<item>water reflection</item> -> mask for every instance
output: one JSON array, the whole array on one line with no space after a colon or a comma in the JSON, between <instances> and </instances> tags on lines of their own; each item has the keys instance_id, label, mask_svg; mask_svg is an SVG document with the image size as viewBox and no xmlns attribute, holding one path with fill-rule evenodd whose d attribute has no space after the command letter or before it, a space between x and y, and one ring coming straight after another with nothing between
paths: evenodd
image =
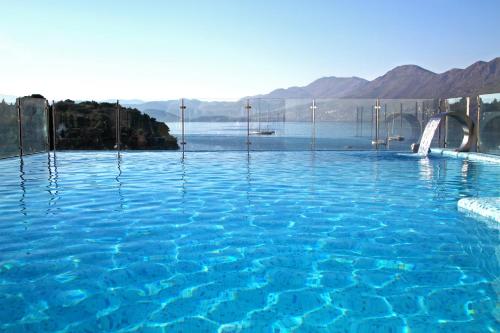
<instances>
[{"instance_id":1,"label":"water reflection","mask_svg":"<svg viewBox=\"0 0 500 333\"><path fill-rule=\"evenodd\" d=\"M20 156L19 159L19 173L20 183L19 183L21 191L21 197L19 201L20 208L20 212L23 216L27 216L26 197L26 175L24 169L24 160L22 156ZM27 229L26 220L22 220L25 225L25 229Z\"/></svg>"},{"instance_id":2,"label":"water reflection","mask_svg":"<svg viewBox=\"0 0 500 333\"><path fill-rule=\"evenodd\" d=\"M118 152L117 157L117 169L118 173L115 179L118 184L118 193L120 204L120 210L123 211L124 207L124 197L122 192L122 188L123 184L121 180L122 172L122 166L121 168L122 161L122 157L120 153L121 152Z\"/></svg>"},{"instance_id":3,"label":"water reflection","mask_svg":"<svg viewBox=\"0 0 500 333\"><path fill-rule=\"evenodd\" d=\"M53 210L59 197L58 178L57 160L55 152L51 155L49 151L47 161L49 175L48 180L48 191L50 195L49 206L47 210L47 214L53 213L54 214Z\"/></svg>"},{"instance_id":4,"label":"water reflection","mask_svg":"<svg viewBox=\"0 0 500 333\"><path fill-rule=\"evenodd\" d=\"M420 179L429 181L432 180L433 176L433 167L431 166L430 159L427 157L423 157L419 159L418 158L419 171Z\"/></svg>"}]
</instances>

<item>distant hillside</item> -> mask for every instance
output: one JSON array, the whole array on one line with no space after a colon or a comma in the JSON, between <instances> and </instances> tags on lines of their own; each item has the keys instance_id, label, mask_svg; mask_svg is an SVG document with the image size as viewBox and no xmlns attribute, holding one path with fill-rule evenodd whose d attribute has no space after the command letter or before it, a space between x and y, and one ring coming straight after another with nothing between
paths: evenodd
<instances>
[{"instance_id":1,"label":"distant hillside","mask_svg":"<svg viewBox=\"0 0 500 333\"><path fill-rule=\"evenodd\" d=\"M253 97L272 98L339 98L344 97L366 85L369 81L361 78L353 77L349 78L325 77L317 80L304 87L292 87L285 89L277 89L268 94L264 95L255 96Z\"/></svg>"},{"instance_id":2,"label":"distant hillside","mask_svg":"<svg viewBox=\"0 0 500 333\"><path fill-rule=\"evenodd\" d=\"M412 65L400 66L395 68L384 75L347 94L346 97L375 98L443 98L467 96L473 96L484 93L489 93L500 92L500 57L487 62L479 61L464 69L452 69L441 74L437 74L417 66Z\"/></svg>"},{"instance_id":3,"label":"distant hillside","mask_svg":"<svg viewBox=\"0 0 500 333\"><path fill-rule=\"evenodd\" d=\"M397 67L372 81L354 77L348 78L326 77L315 81L305 87L293 87L286 89L277 89L268 94L255 96L265 98L378 98L443 98L467 96L472 96L484 93L500 92L500 56L488 62L479 61L464 69L452 69L441 74L435 73L415 65L406 65Z\"/></svg>"}]
</instances>

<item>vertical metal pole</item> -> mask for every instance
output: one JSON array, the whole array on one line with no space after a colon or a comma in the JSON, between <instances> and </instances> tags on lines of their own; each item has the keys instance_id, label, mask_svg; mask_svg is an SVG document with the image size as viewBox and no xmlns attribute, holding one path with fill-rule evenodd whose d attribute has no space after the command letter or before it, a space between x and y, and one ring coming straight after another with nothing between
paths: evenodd
<instances>
[{"instance_id":1,"label":"vertical metal pole","mask_svg":"<svg viewBox=\"0 0 500 333\"><path fill-rule=\"evenodd\" d=\"M445 117L445 121L444 126L445 126L444 131L444 148L447 148L448 144L447 140L448 138L448 117ZM444 101L445 105L445 112L448 112L449 110L449 104L447 100Z\"/></svg>"},{"instance_id":2,"label":"vertical metal pole","mask_svg":"<svg viewBox=\"0 0 500 333\"><path fill-rule=\"evenodd\" d=\"M52 101L52 121L53 129L52 133L53 141L53 149L54 155L56 152L56 129L55 118L56 106L54 101Z\"/></svg>"},{"instance_id":3,"label":"vertical metal pole","mask_svg":"<svg viewBox=\"0 0 500 333\"><path fill-rule=\"evenodd\" d=\"M16 100L16 104L18 116L18 126L19 148L20 155L22 158L23 154L23 140L22 121L21 102L20 98L17 98Z\"/></svg>"},{"instance_id":4,"label":"vertical metal pole","mask_svg":"<svg viewBox=\"0 0 500 333\"><path fill-rule=\"evenodd\" d=\"M250 111L251 107L249 101L249 99L247 99L247 102L245 108L247 112L247 141L246 143L249 148L250 142Z\"/></svg>"},{"instance_id":5,"label":"vertical metal pole","mask_svg":"<svg viewBox=\"0 0 500 333\"><path fill-rule=\"evenodd\" d=\"M317 107L315 103L315 99L313 99L312 102L312 104L310 108L312 112L312 136L311 149L314 150L315 148L315 127L315 112Z\"/></svg>"},{"instance_id":6,"label":"vertical metal pole","mask_svg":"<svg viewBox=\"0 0 500 333\"><path fill-rule=\"evenodd\" d=\"M442 128L442 124L441 121L438 127L438 146L441 147L441 136ZM438 104L437 111L439 115L441 112L441 99L438 99Z\"/></svg>"},{"instance_id":7,"label":"vertical metal pole","mask_svg":"<svg viewBox=\"0 0 500 333\"><path fill-rule=\"evenodd\" d=\"M47 137L46 142L46 148L49 155L50 157L50 135L49 131L50 127L49 125L50 119L49 108L49 104L47 100L45 100L45 117L46 133Z\"/></svg>"},{"instance_id":8,"label":"vertical metal pole","mask_svg":"<svg viewBox=\"0 0 500 333\"><path fill-rule=\"evenodd\" d=\"M186 144L185 139L185 111L186 107L184 103L184 99L181 99L181 103L180 107L181 113L181 144L184 150L184 145Z\"/></svg>"},{"instance_id":9,"label":"vertical metal pole","mask_svg":"<svg viewBox=\"0 0 500 333\"><path fill-rule=\"evenodd\" d=\"M381 100L377 99L375 109L375 137L376 149L378 149L379 143L379 112L381 107L380 105L380 101Z\"/></svg>"},{"instance_id":10,"label":"vertical metal pole","mask_svg":"<svg viewBox=\"0 0 500 333\"><path fill-rule=\"evenodd\" d=\"M121 137L120 139L121 134L121 130L120 125L121 127L120 120L120 109L119 100L117 100L116 105L116 148L119 152L121 148Z\"/></svg>"},{"instance_id":11,"label":"vertical metal pole","mask_svg":"<svg viewBox=\"0 0 500 333\"><path fill-rule=\"evenodd\" d=\"M481 151L480 142L480 123L481 105L481 101L482 103L480 96L477 96L477 117L475 129L474 129L476 133L476 151L479 152Z\"/></svg>"}]
</instances>

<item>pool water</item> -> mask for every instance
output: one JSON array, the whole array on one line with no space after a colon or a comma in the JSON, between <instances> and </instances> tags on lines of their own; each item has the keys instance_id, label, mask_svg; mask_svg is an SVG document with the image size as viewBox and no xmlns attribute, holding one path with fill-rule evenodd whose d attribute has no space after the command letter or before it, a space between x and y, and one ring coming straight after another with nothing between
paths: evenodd
<instances>
[{"instance_id":1,"label":"pool water","mask_svg":"<svg viewBox=\"0 0 500 333\"><path fill-rule=\"evenodd\" d=\"M420 158L387 152L306 152L247 152L187 153L183 161L179 152L124 152L119 158L115 152L62 152L50 157L46 154L0 161L0 332L417 332L492 332L500 330L499 228L486 221L476 220L457 211L456 202L461 197L500 195L500 166L441 158Z\"/></svg>"}]
</instances>

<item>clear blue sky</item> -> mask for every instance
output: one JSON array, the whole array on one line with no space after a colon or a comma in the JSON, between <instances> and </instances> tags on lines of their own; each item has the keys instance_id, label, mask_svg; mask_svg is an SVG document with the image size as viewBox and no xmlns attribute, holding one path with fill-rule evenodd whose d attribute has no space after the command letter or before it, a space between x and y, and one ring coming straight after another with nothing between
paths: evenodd
<instances>
[{"instance_id":1,"label":"clear blue sky","mask_svg":"<svg viewBox=\"0 0 500 333\"><path fill-rule=\"evenodd\" d=\"M137 98L151 100L190 97L214 99L233 98L267 92L276 88L306 84L322 76L356 76L372 79L401 64L416 64L436 72L441 72L454 67L462 68L478 60L489 60L500 55L500 0L428 0L418 1L396 0L281 1L277 0L121 1L24 1L0 0L0 94L24 95L39 92L51 99L68 98L78 99Z\"/></svg>"}]
</instances>

